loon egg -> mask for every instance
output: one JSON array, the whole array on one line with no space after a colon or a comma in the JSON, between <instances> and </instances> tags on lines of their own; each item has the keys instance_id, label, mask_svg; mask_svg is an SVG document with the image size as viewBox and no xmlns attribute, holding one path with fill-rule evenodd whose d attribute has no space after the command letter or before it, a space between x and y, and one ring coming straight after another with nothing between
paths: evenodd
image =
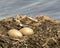
<instances>
[{"instance_id":1,"label":"loon egg","mask_svg":"<svg viewBox=\"0 0 60 48\"><path fill-rule=\"evenodd\" d=\"M23 28L19 30L23 35L30 35L34 34L33 29L26 27Z\"/></svg>"},{"instance_id":2,"label":"loon egg","mask_svg":"<svg viewBox=\"0 0 60 48\"><path fill-rule=\"evenodd\" d=\"M22 37L23 36L22 33L15 29L12 29L8 31L8 35L12 37L19 38L17 37Z\"/></svg>"}]
</instances>

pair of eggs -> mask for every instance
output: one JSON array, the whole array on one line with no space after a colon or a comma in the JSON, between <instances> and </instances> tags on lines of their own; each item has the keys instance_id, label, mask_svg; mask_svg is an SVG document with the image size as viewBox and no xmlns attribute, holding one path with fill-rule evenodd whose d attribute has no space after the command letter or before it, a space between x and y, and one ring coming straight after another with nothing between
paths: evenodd
<instances>
[{"instance_id":1,"label":"pair of eggs","mask_svg":"<svg viewBox=\"0 0 60 48\"><path fill-rule=\"evenodd\" d=\"M34 34L33 29L26 27L25 27L19 30L13 29L12 29L8 31L8 35L12 37L19 38L20 38L24 35L30 35Z\"/></svg>"}]
</instances>

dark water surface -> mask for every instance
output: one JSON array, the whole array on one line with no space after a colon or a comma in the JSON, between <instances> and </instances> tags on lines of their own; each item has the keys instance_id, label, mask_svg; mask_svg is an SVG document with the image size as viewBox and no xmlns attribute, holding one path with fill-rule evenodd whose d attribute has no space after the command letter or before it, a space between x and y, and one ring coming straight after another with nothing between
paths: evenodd
<instances>
[{"instance_id":1,"label":"dark water surface","mask_svg":"<svg viewBox=\"0 0 60 48\"><path fill-rule=\"evenodd\" d=\"M60 0L0 0L0 19L11 16L16 16L17 14L21 14L25 15L34 16L32 17L39 15L47 15L55 19L60 20Z\"/></svg>"}]
</instances>

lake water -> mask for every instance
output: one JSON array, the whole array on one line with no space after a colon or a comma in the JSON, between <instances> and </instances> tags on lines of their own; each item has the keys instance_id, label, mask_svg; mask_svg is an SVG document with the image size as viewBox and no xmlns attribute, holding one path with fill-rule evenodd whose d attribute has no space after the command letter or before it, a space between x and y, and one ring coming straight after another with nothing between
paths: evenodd
<instances>
[{"instance_id":1,"label":"lake water","mask_svg":"<svg viewBox=\"0 0 60 48\"><path fill-rule=\"evenodd\" d=\"M60 20L60 0L0 0L0 19L2 19L6 17L15 16L18 14L21 14L30 16L34 17L38 15L46 15L50 16L50 17L55 19Z\"/></svg>"}]
</instances>

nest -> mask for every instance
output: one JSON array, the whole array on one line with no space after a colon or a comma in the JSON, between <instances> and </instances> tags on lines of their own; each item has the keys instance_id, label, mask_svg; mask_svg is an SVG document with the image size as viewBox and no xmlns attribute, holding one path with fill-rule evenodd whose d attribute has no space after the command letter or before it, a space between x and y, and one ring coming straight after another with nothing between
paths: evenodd
<instances>
[{"instance_id":1,"label":"nest","mask_svg":"<svg viewBox=\"0 0 60 48\"><path fill-rule=\"evenodd\" d=\"M0 48L60 48L60 22L57 21L52 19L47 16L38 16L34 18L32 18L27 16L21 15L16 16L15 18L11 17L10 18L6 18L0 21ZM21 39L17 38L10 37L7 33L10 29L16 29L18 30L24 27L29 27L33 29L34 30L34 34L30 36L23 36Z\"/></svg>"}]
</instances>

